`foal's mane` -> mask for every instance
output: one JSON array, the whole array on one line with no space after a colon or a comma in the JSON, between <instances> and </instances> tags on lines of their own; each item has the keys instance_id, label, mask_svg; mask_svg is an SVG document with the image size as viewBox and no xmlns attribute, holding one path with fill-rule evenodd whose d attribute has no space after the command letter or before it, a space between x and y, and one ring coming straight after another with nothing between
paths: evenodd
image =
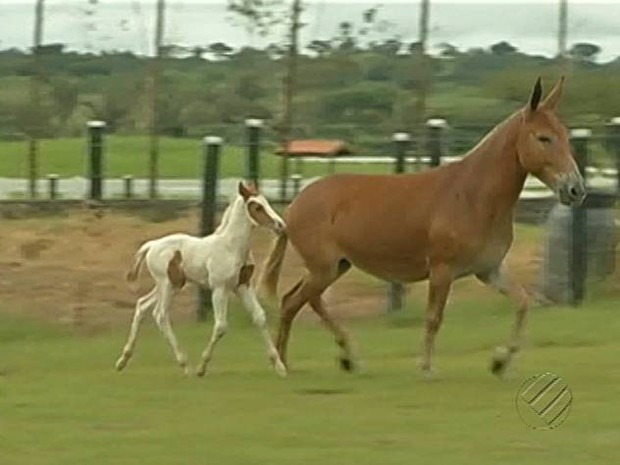
<instances>
[{"instance_id":1,"label":"foal's mane","mask_svg":"<svg viewBox=\"0 0 620 465\"><path fill-rule=\"evenodd\" d=\"M215 229L214 234L222 232L226 227L228 224L230 220L230 216L232 209L238 198L238 196L235 196L229 203L223 214L221 221L217 228Z\"/></svg>"}]
</instances>

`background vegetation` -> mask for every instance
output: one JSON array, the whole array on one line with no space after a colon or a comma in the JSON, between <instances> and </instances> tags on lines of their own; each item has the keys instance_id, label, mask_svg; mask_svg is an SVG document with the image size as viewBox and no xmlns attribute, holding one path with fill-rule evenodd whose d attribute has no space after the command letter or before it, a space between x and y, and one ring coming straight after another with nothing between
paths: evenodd
<instances>
[{"instance_id":1,"label":"background vegetation","mask_svg":"<svg viewBox=\"0 0 620 465\"><path fill-rule=\"evenodd\" d=\"M504 40L487 48L464 50L445 43L439 56L428 57L426 66L418 66L414 57L417 43L406 43L384 31L372 41L364 39L368 29L365 19L340 24L339 33L330 40L313 40L299 58L299 81L295 99L296 117L295 131L298 136L339 137L362 145L376 143L379 135L384 139L394 131L411 129L414 119L416 90L423 82L422 68L431 70L431 86L426 117L444 117L474 138L525 101L536 75L544 76L548 87L554 83L562 70L568 70L569 82L566 101L562 109L565 118L573 125L597 125L619 113L620 93L611 91L620 72L620 58L604 64L597 64L598 45L588 43L574 43L566 60L524 54ZM148 125L148 92L146 79L151 59L126 52L109 51L97 54L67 51L63 44L46 44L38 49L38 66L31 53L14 49L0 50L0 137L20 139L30 134L43 138L81 135L86 120L93 118L105 120L112 132L120 134L145 133ZM188 48L171 45L164 46L163 75L159 88L159 133L173 137L201 136L213 131L231 140L241 140L240 123L249 116L267 119L270 128L277 130L281 117L282 85L285 69L284 49L276 44L261 50L249 47L234 49L223 42ZM41 97L33 104L29 91L32 76L42 81Z\"/></svg>"}]
</instances>

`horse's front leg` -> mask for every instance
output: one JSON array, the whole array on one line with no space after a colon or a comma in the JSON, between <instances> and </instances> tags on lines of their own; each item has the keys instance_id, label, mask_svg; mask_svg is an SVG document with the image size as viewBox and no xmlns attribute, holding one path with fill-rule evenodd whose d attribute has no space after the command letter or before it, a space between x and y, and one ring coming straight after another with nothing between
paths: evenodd
<instances>
[{"instance_id":1,"label":"horse's front leg","mask_svg":"<svg viewBox=\"0 0 620 465\"><path fill-rule=\"evenodd\" d=\"M486 273L476 275L478 279L504 295L508 295L517 307L513 327L508 345L498 347L495 352L492 359L491 370L495 375L502 376L514 356L519 350L521 346L523 332L526 322L529 309L529 297L527 292L522 285L512 280L505 265L501 264L498 268Z\"/></svg>"},{"instance_id":2,"label":"horse's front leg","mask_svg":"<svg viewBox=\"0 0 620 465\"><path fill-rule=\"evenodd\" d=\"M444 264L434 265L430 272L429 279L428 298L426 312L425 333L422 359L420 368L425 375L430 375L432 372L432 361L435 345L435 339L443 320L443 313L450 290L453 279L453 275L449 266Z\"/></svg>"},{"instance_id":3,"label":"horse's front leg","mask_svg":"<svg viewBox=\"0 0 620 465\"><path fill-rule=\"evenodd\" d=\"M267 327L265 313L257 298L253 289L248 284L243 284L237 287L237 293L242 301L245 308L252 318L253 322L260 332L265 342L269 358L273 364L276 371L279 375L285 377L287 373L286 368L281 360L278 352L275 347L270 335Z\"/></svg>"},{"instance_id":4,"label":"horse's front leg","mask_svg":"<svg viewBox=\"0 0 620 465\"><path fill-rule=\"evenodd\" d=\"M205 374L207 365L211 359L216 345L226 333L227 329L227 310L229 298L229 289L224 286L213 288L212 295L212 301L215 321L210 341L207 347L203 352L201 362L198 367L196 374L201 377Z\"/></svg>"}]
</instances>

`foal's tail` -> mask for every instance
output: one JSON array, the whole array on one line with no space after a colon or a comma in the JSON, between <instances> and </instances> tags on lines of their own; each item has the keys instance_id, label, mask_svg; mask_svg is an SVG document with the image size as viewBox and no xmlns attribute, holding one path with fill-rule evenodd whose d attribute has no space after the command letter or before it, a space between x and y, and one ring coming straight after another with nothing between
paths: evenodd
<instances>
[{"instance_id":1,"label":"foal's tail","mask_svg":"<svg viewBox=\"0 0 620 465\"><path fill-rule=\"evenodd\" d=\"M145 258L146 254L150 248L151 244L150 242L145 242L135 254L134 262L131 268L126 275L126 280L130 282L136 281L138 277L140 270Z\"/></svg>"},{"instance_id":2,"label":"foal's tail","mask_svg":"<svg viewBox=\"0 0 620 465\"><path fill-rule=\"evenodd\" d=\"M277 238L269 255L265 261L259 282L259 287L262 293L269 297L274 298L276 297L278 283L282 265L284 258L288 241L288 237L285 233L281 233Z\"/></svg>"}]
</instances>

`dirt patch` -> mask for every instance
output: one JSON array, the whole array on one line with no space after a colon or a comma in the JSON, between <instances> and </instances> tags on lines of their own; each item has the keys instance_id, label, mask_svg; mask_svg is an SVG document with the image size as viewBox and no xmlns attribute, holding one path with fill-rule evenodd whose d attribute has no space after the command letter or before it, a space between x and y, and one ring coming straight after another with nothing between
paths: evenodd
<instances>
[{"instance_id":1,"label":"dirt patch","mask_svg":"<svg viewBox=\"0 0 620 465\"><path fill-rule=\"evenodd\" d=\"M0 224L0 290L3 311L22 313L69 324L92 331L129 322L137 296L147 292L151 283L143 272L136 292L126 283L124 277L132 261L135 251L144 241L174 232L194 233L198 227L197 214L186 214L171 221L153 222L127 214L107 212L103 214L85 208L74 210L67 216L5 221ZM354 269L326 292L327 303L336 315L343 317L376 315L385 311L386 285ZM539 264L538 241L529 239L515 242L508 259L516 277L527 284L536 280ZM191 287L181 292L174 304L174 320L190 320L194 318L197 292ZM280 285L281 292L292 286L304 272L299 257L289 248ZM269 250L273 236L268 231L258 231L254 237L253 249L258 269ZM468 279L457 283L455 290L457 295L490 293L474 280ZM422 307L426 293L426 284L420 283L408 287L409 298L420 302ZM265 302L265 307L272 312L276 311L275 302ZM306 309L302 318L312 317Z\"/></svg>"}]
</instances>

